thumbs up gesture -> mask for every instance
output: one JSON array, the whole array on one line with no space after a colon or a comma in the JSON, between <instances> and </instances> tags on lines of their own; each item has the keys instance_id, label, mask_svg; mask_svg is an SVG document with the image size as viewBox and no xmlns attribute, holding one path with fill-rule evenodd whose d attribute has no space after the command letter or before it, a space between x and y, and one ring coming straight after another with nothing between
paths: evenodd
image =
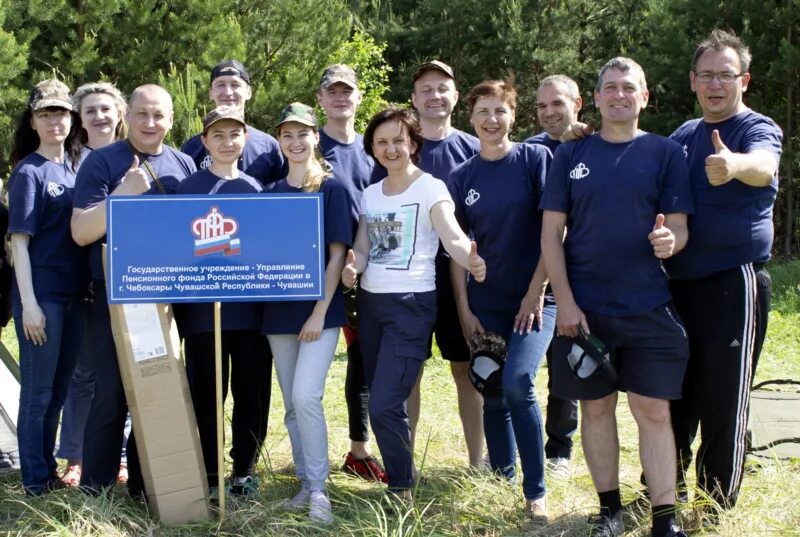
<instances>
[{"instance_id":1,"label":"thumbs up gesture","mask_svg":"<svg viewBox=\"0 0 800 537\"><path fill-rule=\"evenodd\" d=\"M665 215L658 213L656 217L654 226L648 238L653 248L655 256L660 259L665 259L673 256L675 245L675 235L669 228L665 226Z\"/></svg>"},{"instance_id":2,"label":"thumbs up gesture","mask_svg":"<svg viewBox=\"0 0 800 537\"><path fill-rule=\"evenodd\" d=\"M144 171L139 168L139 161L138 156L134 155L132 163L118 187L112 193L112 195L138 195L150 189L150 183Z\"/></svg>"},{"instance_id":3,"label":"thumbs up gesture","mask_svg":"<svg viewBox=\"0 0 800 537\"><path fill-rule=\"evenodd\" d=\"M478 283L485 281L486 271L486 266L485 262L477 253L477 245L475 241L471 241L469 257L468 259L469 265L468 269Z\"/></svg>"},{"instance_id":4,"label":"thumbs up gesture","mask_svg":"<svg viewBox=\"0 0 800 537\"><path fill-rule=\"evenodd\" d=\"M354 250L349 249L347 253L344 266L342 272L341 279L344 286L348 288L352 288L355 285L358 273L356 263L356 256Z\"/></svg>"},{"instance_id":5,"label":"thumbs up gesture","mask_svg":"<svg viewBox=\"0 0 800 537\"><path fill-rule=\"evenodd\" d=\"M715 152L705 159L705 168L710 185L717 186L724 184L734 178L735 171L736 156L723 142L717 129L712 131L711 138L712 143Z\"/></svg>"}]
</instances>

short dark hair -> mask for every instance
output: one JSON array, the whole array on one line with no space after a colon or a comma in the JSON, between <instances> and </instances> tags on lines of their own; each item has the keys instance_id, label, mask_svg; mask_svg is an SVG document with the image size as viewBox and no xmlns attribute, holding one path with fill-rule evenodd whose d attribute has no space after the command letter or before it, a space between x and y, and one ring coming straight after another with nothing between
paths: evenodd
<instances>
[{"instance_id":1,"label":"short dark hair","mask_svg":"<svg viewBox=\"0 0 800 537\"><path fill-rule=\"evenodd\" d=\"M515 111L517 103L517 92L512 79L504 80L486 80L481 82L472 88L466 98L468 112L471 116L474 107L479 98L488 96L497 97L501 99L508 104L512 111Z\"/></svg>"},{"instance_id":2,"label":"short dark hair","mask_svg":"<svg viewBox=\"0 0 800 537\"><path fill-rule=\"evenodd\" d=\"M374 159L375 157L372 148L375 132L378 127L384 123L392 121L399 122L404 128L414 146L411 153L411 161L415 164L418 162L419 156L424 140L418 118L415 112L407 108L392 105L375 114L371 119L364 133L364 146L366 153Z\"/></svg>"},{"instance_id":3,"label":"short dark hair","mask_svg":"<svg viewBox=\"0 0 800 537\"><path fill-rule=\"evenodd\" d=\"M727 48L732 48L736 53L739 59L742 73L748 72L751 62L752 57L749 49L734 32L715 28L704 40L699 43L693 57L692 64L692 71L695 71L699 59L706 51L711 50L721 51Z\"/></svg>"}]
</instances>

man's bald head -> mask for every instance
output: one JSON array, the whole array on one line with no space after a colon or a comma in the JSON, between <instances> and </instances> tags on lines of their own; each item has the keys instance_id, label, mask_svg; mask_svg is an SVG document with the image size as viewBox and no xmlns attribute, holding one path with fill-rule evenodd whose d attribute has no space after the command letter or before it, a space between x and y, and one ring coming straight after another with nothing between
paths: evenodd
<instances>
[{"instance_id":1,"label":"man's bald head","mask_svg":"<svg viewBox=\"0 0 800 537\"><path fill-rule=\"evenodd\" d=\"M136 101L141 98L151 101L160 101L167 105L171 111L173 105L171 95L162 87L156 84L146 84L138 87L132 92L129 98L129 106L133 106Z\"/></svg>"}]
</instances>

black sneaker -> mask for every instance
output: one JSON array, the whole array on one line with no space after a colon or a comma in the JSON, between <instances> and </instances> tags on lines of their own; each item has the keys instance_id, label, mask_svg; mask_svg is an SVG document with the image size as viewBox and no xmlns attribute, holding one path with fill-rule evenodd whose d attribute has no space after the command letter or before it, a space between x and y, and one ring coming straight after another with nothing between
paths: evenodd
<instances>
[{"instance_id":1,"label":"black sneaker","mask_svg":"<svg viewBox=\"0 0 800 537\"><path fill-rule=\"evenodd\" d=\"M615 537L624 534L623 512L621 510L611 516L602 513L590 516L588 521L592 526L590 533L590 537Z\"/></svg>"}]
</instances>

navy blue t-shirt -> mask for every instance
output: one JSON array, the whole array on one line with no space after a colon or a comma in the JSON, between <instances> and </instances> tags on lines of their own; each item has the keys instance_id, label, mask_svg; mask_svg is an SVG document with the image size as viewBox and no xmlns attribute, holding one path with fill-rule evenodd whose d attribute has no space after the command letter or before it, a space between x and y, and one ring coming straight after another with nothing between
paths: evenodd
<instances>
[{"instance_id":1,"label":"navy blue t-shirt","mask_svg":"<svg viewBox=\"0 0 800 537\"><path fill-rule=\"evenodd\" d=\"M781 153L782 131L771 119L749 109L720 123L706 123L701 118L686 122L671 135L672 139L683 146L688 165L696 213L689 218L689 240L685 249L664 263L671 279L694 279L752 262L765 264L769 259L774 235L772 215L778 188L777 172L767 187L752 187L736 179L716 187L709 183L705 169L705 158L715 152L711 139L711 132L715 129L719 131L722 142L734 153L745 153L758 149L769 151L779 161Z\"/></svg>"},{"instance_id":2,"label":"navy blue t-shirt","mask_svg":"<svg viewBox=\"0 0 800 537\"><path fill-rule=\"evenodd\" d=\"M339 142L327 135L321 128L319 134L319 146L321 154L326 161L332 166L334 175L341 183L347 191L350 201L350 212L353 225L353 232L356 232L360 212L363 190L372 183L385 177L386 173L382 167L376 165L373 159L365 152L362 134L356 134L354 142L347 144Z\"/></svg>"},{"instance_id":3,"label":"navy blue t-shirt","mask_svg":"<svg viewBox=\"0 0 800 537\"><path fill-rule=\"evenodd\" d=\"M85 292L88 282L86 259L87 250L77 245L72 239L70 225L75 179L75 174L68 163L55 163L37 153L32 153L17 164L9 179L9 219L8 232L31 235L28 247L34 293L38 302L68 302ZM22 313L19 290L14 277L12 297L15 314Z\"/></svg>"},{"instance_id":4,"label":"navy blue t-shirt","mask_svg":"<svg viewBox=\"0 0 800 537\"><path fill-rule=\"evenodd\" d=\"M561 144L560 140L551 138L546 131L528 138L523 142L530 144L542 145L546 147L554 154L557 148Z\"/></svg>"},{"instance_id":5,"label":"navy blue t-shirt","mask_svg":"<svg viewBox=\"0 0 800 537\"><path fill-rule=\"evenodd\" d=\"M74 208L87 209L106 199L117 186L130 168L133 158L133 153L127 141L119 141L92 151L83 162L77 175L74 196ZM161 153L157 155L149 155L145 157L157 174L167 194L174 193L182 180L196 171L194 163L188 156L165 144ZM102 244L106 241L104 236L91 245L90 266L91 278L95 280L105 280L102 265ZM161 193L154 182L150 179L149 174L145 172L151 182L151 187L145 194L153 195Z\"/></svg>"},{"instance_id":6,"label":"navy blue t-shirt","mask_svg":"<svg viewBox=\"0 0 800 537\"><path fill-rule=\"evenodd\" d=\"M195 173L183 180L178 187L176 194L209 194L216 188L216 194L250 194L259 192L261 187L256 179L241 172L237 179L223 179L206 169ZM175 303L173 307L176 321L181 337L213 332L213 303ZM261 324L261 304L256 302L223 302L221 312L221 324L222 330L258 330Z\"/></svg>"},{"instance_id":7,"label":"navy blue t-shirt","mask_svg":"<svg viewBox=\"0 0 800 537\"><path fill-rule=\"evenodd\" d=\"M255 178L263 185L277 181L286 175L287 171L285 160L276 139L270 135L247 125L247 140L238 163L238 168L250 176ZM200 134L192 137L183 144L181 151L190 156L195 163L198 170L206 170L211 163L211 159L202 143Z\"/></svg>"},{"instance_id":8,"label":"navy blue t-shirt","mask_svg":"<svg viewBox=\"0 0 800 537\"><path fill-rule=\"evenodd\" d=\"M453 169L473 156L480 152L480 143L477 138L454 128L449 135L441 140L432 140L424 139L417 166L422 170L447 183L450 174ZM449 256L440 244L435 262L436 266L436 290L441 295L452 296L452 291L449 267Z\"/></svg>"},{"instance_id":9,"label":"navy blue t-shirt","mask_svg":"<svg viewBox=\"0 0 800 537\"><path fill-rule=\"evenodd\" d=\"M538 207L551 159L551 153L544 147L528 144L514 144L510 152L501 159L492 161L483 159L479 153L451 171L448 184L455 206L455 215L464 231L474 237L479 255L485 260L487 268L486 278L483 283L477 283L471 277L468 286L469 303L473 308L497 311L516 311L528 288L540 256L541 214Z\"/></svg>"},{"instance_id":10,"label":"navy blue t-shirt","mask_svg":"<svg viewBox=\"0 0 800 537\"><path fill-rule=\"evenodd\" d=\"M567 234L564 246L567 273L572 292L579 307L588 311L611 316L632 316L646 313L670 300L667 278L660 260L655 257L648 236L654 226L657 213L693 213L693 206L685 159L679 145L666 138L643 132L631 141L619 143L607 142L597 133L582 140L563 144L556 150L540 209L567 213Z\"/></svg>"},{"instance_id":11,"label":"navy blue t-shirt","mask_svg":"<svg viewBox=\"0 0 800 537\"><path fill-rule=\"evenodd\" d=\"M323 194L325 244L340 243L350 247L354 233L350 216L351 202L346 189L336 177L330 177L322 183L319 192ZM298 334L313 311L317 301L286 301L284 302L264 302L263 307L263 320L261 326L261 332L266 335L285 334ZM340 327L345 324L344 296L342 287L339 283L325 315L324 328ZM290 186L285 178L264 188L264 192L276 194L283 193L300 193L301 189ZM326 247L325 254L325 264L329 263L329 253Z\"/></svg>"}]
</instances>

